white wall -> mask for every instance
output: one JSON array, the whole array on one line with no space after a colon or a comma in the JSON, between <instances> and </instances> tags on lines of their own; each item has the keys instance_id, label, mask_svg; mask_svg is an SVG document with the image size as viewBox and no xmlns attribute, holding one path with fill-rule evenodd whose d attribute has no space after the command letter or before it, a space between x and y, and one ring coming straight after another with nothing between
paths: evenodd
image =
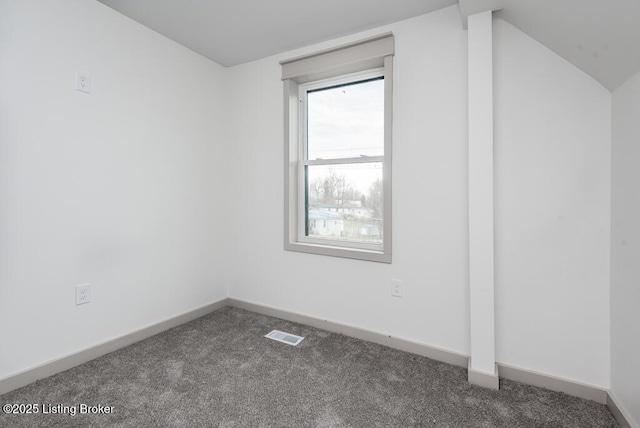
<instances>
[{"instance_id":1,"label":"white wall","mask_svg":"<svg viewBox=\"0 0 640 428\"><path fill-rule=\"evenodd\" d=\"M496 18L494 27L495 159L496 346L498 362L602 387L609 387L609 279L610 122L611 94L590 77L506 22Z\"/></svg>"},{"instance_id":2,"label":"white wall","mask_svg":"<svg viewBox=\"0 0 640 428\"><path fill-rule=\"evenodd\" d=\"M640 74L639 72L613 93L612 172L612 199L611 278L611 389L614 397L626 412L628 419L632 420L640 428L640 239Z\"/></svg>"},{"instance_id":3,"label":"white wall","mask_svg":"<svg viewBox=\"0 0 640 428\"><path fill-rule=\"evenodd\" d=\"M469 351L467 133L467 37L454 7L373 30L225 70L94 1L66 0L55 2L0 2L0 326L6 326L0 351L0 378L226 297L233 297L380 332L468 355ZM499 362L604 387L609 386L609 228L610 94L581 72L499 19L495 29L496 187L496 351ZM283 251L283 100L279 60L391 30L396 38L394 97L394 249L392 265ZM92 282L94 300L88 305L74 306L74 284ZM92 74L93 94L85 95L73 90L76 69ZM390 296L391 278L404 279L404 299Z\"/></svg>"},{"instance_id":4,"label":"white wall","mask_svg":"<svg viewBox=\"0 0 640 428\"><path fill-rule=\"evenodd\" d=\"M219 148L224 147L224 74L226 70L94 1L63 0L59 1L0 1L0 323L3 339L0 348L0 378L224 298L227 292L221 281L225 235L217 231L227 229L219 207L227 162ZM90 95L74 91L76 69L91 74L93 91ZM92 283L92 303L75 307L75 284Z\"/></svg>"},{"instance_id":5,"label":"white wall","mask_svg":"<svg viewBox=\"0 0 640 428\"><path fill-rule=\"evenodd\" d=\"M232 68L235 122L233 122L237 187L235 193L245 197L238 199L235 214L239 232L234 246L236 263L230 281L231 296L237 298L397 336L467 354L468 350L468 277L466 119L467 103L466 34L461 28L457 8L453 7L364 33ZM393 207L393 265L283 251L283 90L279 61L319 49L385 32L394 31L396 44L394 64ZM395 298L390 295L392 277L404 280L404 299Z\"/></svg>"},{"instance_id":6,"label":"white wall","mask_svg":"<svg viewBox=\"0 0 640 428\"><path fill-rule=\"evenodd\" d=\"M469 352L468 310L467 99L466 35L454 7L346 38L232 68L232 80L237 178L235 193L242 196L233 215L240 227L233 249L235 264L230 279L231 297L377 331L465 354ZM609 250L610 94L592 79L521 32L499 20L495 30L496 86L496 344L498 362L603 387L609 386L609 309L608 297ZM389 265L283 251L283 164L282 86L278 61L385 31L393 31L396 38L394 94L394 225L393 264ZM390 278L404 279L405 298L390 297Z\"/></svg>"}]
</instances>

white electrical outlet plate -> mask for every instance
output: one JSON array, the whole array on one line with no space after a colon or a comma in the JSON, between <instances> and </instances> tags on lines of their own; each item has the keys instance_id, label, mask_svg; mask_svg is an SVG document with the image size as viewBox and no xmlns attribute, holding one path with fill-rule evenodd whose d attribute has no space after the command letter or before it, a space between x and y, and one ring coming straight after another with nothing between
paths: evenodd
<instances>
[{"instance_id":1,"label":"white electrical outlet plate","mask_svg":"<svg viewBox=\"0 0 640 428\"><path fill-rule=\"evenodd\" d=\"M82 284L76 285L76 305L79 305L89 303L91 300L91 286L88 282L87 284Z\"/></svg>"},{"instance_id":2,"label":"white electrical outlet plate","mask_svg":"<svg viewBox=\"0 0 640 428\"><path fill-rule=\"evenodd\" d=\"M396 279L392 279L392 282L391 295L395 297L399 297L402 298L402 280Z\"/></svg>"},{"instance_id":3,"label":"white electrical outlet plate","mask_svg":"<svg viewBox=\"0 0 640 428\"><path fill-rule=\"evenodd\" d=\"M91 79L90 75L87 74L82 72L76 72L76 90L82 92L87 93L91 93Z\"/></svg>"}]
</instances>

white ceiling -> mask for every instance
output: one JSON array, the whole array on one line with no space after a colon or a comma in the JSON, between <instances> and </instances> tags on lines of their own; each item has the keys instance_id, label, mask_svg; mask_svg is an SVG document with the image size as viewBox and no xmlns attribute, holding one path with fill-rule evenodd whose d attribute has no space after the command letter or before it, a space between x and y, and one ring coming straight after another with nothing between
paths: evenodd
<instances>
[{"instance_id":1,"label":"white ceiling","mask_svg":"<svg viewBox=\"0 0 640 428\"><path fill-rule=\"evenodd\" d=\"M584 71L610 90L614 90L640 69L640 0L506 0L503 10L496 15L512 24Z\"/></svg>"},{"instance_id":2,"label":"white ceiling","mask_svg":"<svg viewBox=\"0 0 640 428\"><path fill-rule=\"evenodd\" d=\"M98 0L125 15L224 66L231 66L419 15L458 3L458 0L202 0L179 1L175 0ZM481 10L483 5L493 8L501 4L503 9L496 14L548 47L593 77L609 90L613 90L640 69L640 0L460 0L460 6L463 14Z\"/></svg>"},{"instance_id":3,"label":"white ceiling","mask_svg":"<svg viewBox=\"0 0 640 428\"><path fill-rule=\"evenodd\" d=\"M121 13L224 66L231 66L372 28L426 13L455 4L457 0L188 0L98 0Z\"/></svg>"}]
</instances>

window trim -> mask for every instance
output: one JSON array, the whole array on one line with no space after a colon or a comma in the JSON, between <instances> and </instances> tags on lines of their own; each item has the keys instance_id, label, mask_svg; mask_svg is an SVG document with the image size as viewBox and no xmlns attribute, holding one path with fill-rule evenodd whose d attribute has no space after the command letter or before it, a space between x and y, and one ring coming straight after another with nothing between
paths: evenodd
<instances>
[{"instance_id":1,"label":"window trim","mask_svg":"<svg viewBox=\"0 0 640 428\"><path fill-rule=\"evenodd\" d=\"M284 90L284 177L285 196L284 201L284 246L285 250L386 263L392 263L392 116L393 92L393 35L388 33L370 39L323 52L282 62ZM335 240L306 237L300 226L304 209L301 203L301 180L304 180L304 165L312 165L315 160L307 160L302 155L304 148L303 129L300 94L301 88L321 86L323 81L358 81L357 76L371 76L374 71L384 78L384 150L383 163L383 244L375 248L365 243L343 243ZM372 162L374 157L359 162ZM344 62L340 67L336 57ZM343 162L343 159L334 159L335 163ZM324 54L327 60L323 61Z\"/></svg>"}]
</instances>

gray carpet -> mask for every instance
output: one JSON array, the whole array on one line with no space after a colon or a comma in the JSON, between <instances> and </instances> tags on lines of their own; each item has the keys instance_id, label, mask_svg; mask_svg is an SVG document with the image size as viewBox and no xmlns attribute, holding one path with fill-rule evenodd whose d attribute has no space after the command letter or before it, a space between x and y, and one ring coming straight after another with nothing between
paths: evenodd
<instances>
[{"instance_id":1,"label":"gray carpet","mask_svg":"<svg viewBox=\"0 0 640 428\"><path fill-rule=\"evenodd\" d=\"M614 418L604 405L559 393L504 380L498 392L467 384L465 369L344 336L234 308L226 308L90 362L0 397L0 403L39 403L40 413L33 415L0 415L0 427L110 426L121 427L186 427L207 426L232 427L617 427ZM42 403L66 405L79 410L78 404L113 406L114 414L42 414ZM304 336L305 340L296 347L263 338L272 328Z\"/></svg>"}]
</instances>

